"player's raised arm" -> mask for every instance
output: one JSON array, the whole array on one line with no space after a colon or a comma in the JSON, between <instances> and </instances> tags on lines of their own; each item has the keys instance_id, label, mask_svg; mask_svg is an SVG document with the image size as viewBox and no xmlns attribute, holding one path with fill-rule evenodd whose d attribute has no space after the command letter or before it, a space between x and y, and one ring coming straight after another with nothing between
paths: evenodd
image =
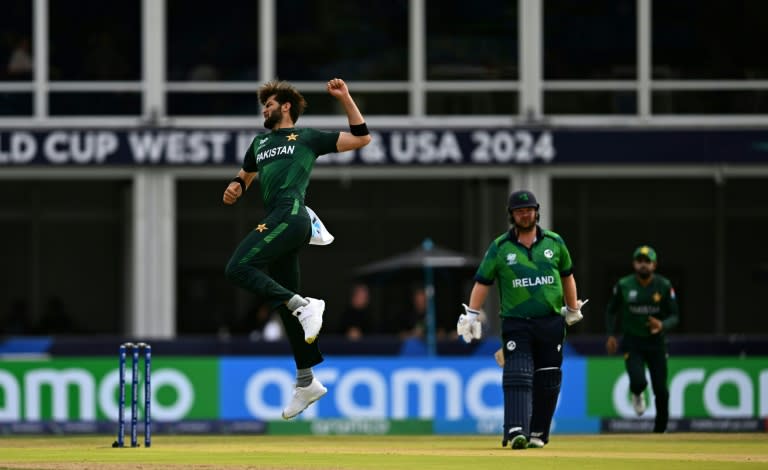
<instances>
[{"instance_id":1,"label":"player's raised arm","mask_svg":"<svg viewBox=\"0 0 768 470\"><path fill-rule=\"evenodd\" d=\"M363 117L355 102L351 96L348 88L344 80L337 78L333 78L327 82L327 89L328 93L338 100L344 109L347 116L350 128L350 132L340 132L337 144L337 150L341 152L358 149L370 143L371 139L367 126Z\"/></svg>"}]
</instances>

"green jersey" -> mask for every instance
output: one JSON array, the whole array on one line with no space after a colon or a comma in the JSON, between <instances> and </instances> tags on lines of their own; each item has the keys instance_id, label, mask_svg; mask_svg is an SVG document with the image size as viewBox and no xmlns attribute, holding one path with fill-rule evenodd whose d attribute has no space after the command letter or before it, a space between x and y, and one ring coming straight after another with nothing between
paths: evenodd
<instances>
[{"instance_id":1,"label":"green jersey","mask_svg":"<svg viewBox=\"0 0 768 470\"><path fill-rule=\"evenodd\" d=\"M243 170L247 172L258 172L262 196L265 207L271 208L277 200L285 198L297 199L303 204L312 169L316 158L324 154L336 152L336 145L340 132L327 132L311 129L282 128L268 133L256 135L244 156Z\"/></svg>"},{"instance_id":2,"label":"green jersey","mask_svg":"<svg viewBox=\"0 0 768 470\"><path fill-rule=\"evenodd\" d=\"M519 243L516 234L511 230L496 238L490 245L475 275L475 281L489 286L497 279L501 307L500 316L505 317L518 317L522 318L541 317L560 313L563 302L563 293L561 277L571 275L573 271L571 256L563 240L557 233L537 227L536 239L530 249Z\"/></svg>"},{"instance_id":3,"label":"green jersey","mask_svg":"<svg viewBox=\"0 0 768 470\"><path fill-rule=\"evenodd\" d=\"M621 314L622 331L625 336L647 337L651 336L647 323L648 317L652 316L662 321L663 325L662 334L669 329L677 325L679 317L679 310L674 289L668 279L655 273L647 286L642 285L635 274L630 274L622 278L615 284L606 309L606 323L608 335L613 336L616 331L616 314Z\"/></svg>"}]
</instances>

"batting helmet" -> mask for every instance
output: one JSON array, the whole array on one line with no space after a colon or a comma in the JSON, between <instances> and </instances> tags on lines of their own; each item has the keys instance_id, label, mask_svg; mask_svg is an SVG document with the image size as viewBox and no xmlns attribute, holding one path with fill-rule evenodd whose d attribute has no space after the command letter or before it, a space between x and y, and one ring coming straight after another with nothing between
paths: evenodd
<instances>
[{"instance_id":1,"label":"batting helmet","mask_svg":"<svg viewBox=\"0 0 768 470\"><path fill-rule=\"evenodd\" d=\"M539 205L534 194L527 190L520 190L512 193L509 198L508 207L509 213L515 209L526 208L535 208L538 212Z\"/></svg>"}]
</instances>

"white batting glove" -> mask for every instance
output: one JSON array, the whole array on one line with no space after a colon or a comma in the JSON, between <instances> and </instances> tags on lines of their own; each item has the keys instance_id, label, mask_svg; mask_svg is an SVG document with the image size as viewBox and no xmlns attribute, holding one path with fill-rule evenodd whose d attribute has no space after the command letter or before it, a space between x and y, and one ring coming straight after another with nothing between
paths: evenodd
<instances>
[{"instance_id":1,"label":"white batting glove","mask_svg":"<svg viewBox=\"0 0 768 470\"><path fill-rule=\"evenodd\" d=\"M465 313L460 315L457 324L457 334L462 337L466 343L470 343L474 339L481 339L482 335L482 327L479 319L480 311L472 309L467 304L462 304L465 310Z\"/></svg>"},{"instance_id":2,"label":"white batting glove","mask_svg":"<svg viewBox=\"0 0 768 470\"><path fill-rule=\"evenodd\" d=\"M567 306L563 306L561 309L561 314L565 317L566 325L570 326L582 320L583 319L583 315L581 311L582 306L586 304L590 299L583 300L585 301L579 300L577 302L577 308L573 309Z\"/></svg>"}]
</instances>

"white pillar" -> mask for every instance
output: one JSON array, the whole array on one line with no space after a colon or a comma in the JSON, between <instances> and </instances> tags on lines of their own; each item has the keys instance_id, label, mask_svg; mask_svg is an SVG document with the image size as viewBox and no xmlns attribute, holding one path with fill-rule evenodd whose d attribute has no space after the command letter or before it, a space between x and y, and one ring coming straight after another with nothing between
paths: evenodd
<instances>
[{"instance_id":1,"label":"white pillar","mask_svg":"<svg viewBox=\"0 0 768 470\"><path fill-rule=\"evenodd\" d=\"M262 82L266 82L273 79L277 78L276 63L276 50L277 46L276 42L276 0L262 0L259 4L259 57L260 77Z\"/></svg>"},{"instance_id":2,"label":"white pillar","mask_svg":"<svg viewBox=\"0 0 768 470\"><path fill-rule=\"evenodd\" d=\"M409 24L409 80L410 84L409 105L411 117L423 118L426 114L426 90L425 86L426 74L426 23L425 0L411 0Z\"/></svg>"},{"instance_id":3,"label":"white pillar","mask_svg":"<svg viewBox=\"0 0 768 470\"><path fill-rule=\"evenodd\" d=\"M520 66L520 110L523 116L533 119L540 119L543 114L543 89L542 85L543 67L542 40L543 34L543 15L542 0L522 0L519 2L518 27L520 34L519 48Z\"/></svg>"},{"instance_id":4,"label":"white pillar","mask_svg":"<svg viewBox=\"0 0 768 470\"><path fill-rule=\"evenodd\" d=\"M158 169L141 169L136 171L134 178L132 203L133 211L131 314L128 323L127 334L137 339L152 338L171 338L175 336L175 303L176 295L175 262L175 178L170 172Z\"/></svg>"},{"instance_id":5,"label":"white pillar","mask_svg":"<svg viewBox=\"0 0 768 470\"><path fill-rule=\"evenodd\" d=\"M35 88L34 91L34 116L37 121L45 121L48 117L49 112L48 107L48 94L49 84L48 79L49 69L48 65L49 55L49 42L50 38L48 26L48 0L34 0L33 7L33 45L34 75Z\"/></svg>"},{"instance_id":6,"label":"white pillar","mask_svg":"<svg viewBox=\"0 0 768 470\"><path fill-rule=\"evenodd\" d=\"M652 59L651 38L652 22L651 0L638 0L637 6L637 78L639 86L638 89L638 106L639 116L646 121L650 120L652 111L651 107L652 99L651 87L652 75Z\"/></svg>"},{"instance_id":7,"label":"white pillar","mask_svg":"<svg viewBox=\"0 0 768 470\"><path fill-rule=\"evenodd\" d=\"M148 119L153 120L164 118L166 114L165 83L165 51L166 43L165 39L166 29L165 0L143 0L142 5L143 18L142 47L143 73L143 116Z\"/></svg>"}]
</instances>

